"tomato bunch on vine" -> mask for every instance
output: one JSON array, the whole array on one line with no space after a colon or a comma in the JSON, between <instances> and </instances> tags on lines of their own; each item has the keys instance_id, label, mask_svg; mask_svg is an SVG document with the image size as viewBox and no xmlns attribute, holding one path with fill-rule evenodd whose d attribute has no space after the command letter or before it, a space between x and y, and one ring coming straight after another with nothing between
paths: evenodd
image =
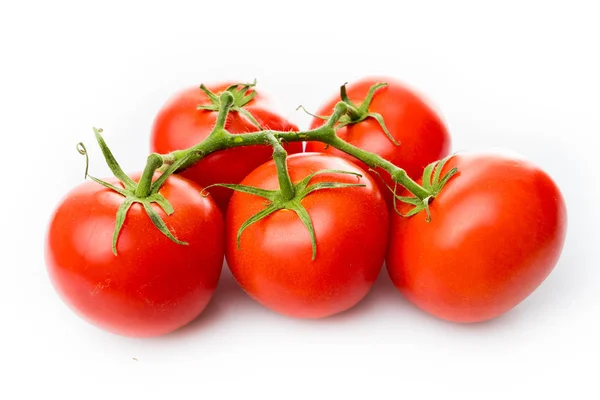
<instances>
[{"instance_id":1,"label":"tomato bunch on vine","mask_svg":"<svg viewBox=\"0 0 600 400\"><path fill-rule=\"evenodd\" d=\"M85 181L66 195L51 217L46 243L46 261L51 280L63 299L83 318L112 333L139 337L163 335L181 327L201 315L217 288L224 260L242 289L257 302L278 313L297 318L322 318L348 310L368 295L384 264L394 285L414 305L439 318L457 322L478 322L498 317L521 302L538 287L556 265L562 251L567 223L565 203L558 187L544 171L526 160L498 153L451 153L450 133L441 117L417 92L395 80L366 78L352 85L342 85L338 97L328 101L314 114L309 130L303 130L271 110L253 82L203 85L176 93L157 114L150 134L151 152L142 171L125 173L98 129L94 129L95 138L114 177L101 179L88 174L88 153L82 142L77 150L86 157Z\"/></svg>"}]
</instances>

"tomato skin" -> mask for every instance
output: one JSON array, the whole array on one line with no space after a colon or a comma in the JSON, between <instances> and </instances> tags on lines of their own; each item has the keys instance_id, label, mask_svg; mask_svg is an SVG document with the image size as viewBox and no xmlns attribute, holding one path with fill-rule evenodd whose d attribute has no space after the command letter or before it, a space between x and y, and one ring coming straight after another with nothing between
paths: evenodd
<instances>
[{"instance_id":1,"label":"tomato skin","mask_svg":"<svg viewBox=\"0 0 600 400\"><path fill-rule=\"evenodd\" d=\"M177 93L161 108L154 121L151 136L151 150L162 154L191 147L206 139L215 125L218 112L196 109L198 105L211 105L210 99L199 87L192 87ZM216 183L238 183L255 168L271 159L273 150L271 146L248 146L228 149L211 154L180 174L204 187ZM295 125L267 109L268 104L259 93L245 108L250 112L263 128L286 131L299 131ZM237 112L230 112L225 127L231 134L259 131L247 118ZM231 190L220 187L208 189L222 212L225 213L231 194ZM302 152L302 143L298 142L284 145L289 154ZM207 87L214 93L222 93L232 82Z\"/></svg>"},{"instance_id":2,"label":"tomato skin","mask_svg":"<svg viewBox=\"0 0 600 400\"><path fill-rule=\"evenodd\" d=\"M312 219L316 235L317 249L316 259L311 261L312 251L309 233L294 211L280 210L247 228L241 236L241 249L236 246L236 237L239 227L250 217L265 207L265 200L259 197L239 192L234 193L227 213L225 228L226 258L233 275L242 288L252 297L267 308L285 315L301 318L321 318L341 312L354 306L367 294L379 273L385 256L389 223L386 203L372 178L354 164L343 159L323 154L305 153L288 157L288 168L293 182L299 181L311 173L323 169L337 169L357 172L364 175L359 181L367 186L316 191L304 198L301 203L307 210ZM278 189L278 183L274 162L267 162L247 176L242 183L266 189ZM311 182L330 181L358 183L358 177L338 174L317 175Z\"/></svg>"},{"instance_id":3,"label":"tomato skin","mask_svg":"<svg viewBox=\"0 0 600 400\"><path fill-rule=\"evenodd\" d=\"M370 87L376 83L387 82L387 86L377 91L369 108L370 111L381 114L390 133L401 145L395 146L386 135L377 121L371 117L361 122L343 127L336 131L339 137L357 147L376 154L402 168L413 178L419 178L425 166L448 155L451 147L451 138L440 116L415 92L401 83L388 77L375 77L363 79L347 86L348 97L355 105L359 106L368 93ZM348 159L356 163L362 168L368 171L368 167L357 159L331 146L318 142L307 142L306 152L323 152ZM318 110L316 115L330 115L335 105L340 100L339 95L333 97ZM381 187L388 201L393 200L388 191L377 176L376 181ZM385 171L379 171L387 184L393 187L393 182ZM315 117L311 123L311 129L321 126L324 121Z\"/></svg>"},{"instance_id":4,"label":"tomato skin","mask_svg":"<svg viewBox=\"0 0 600 400\"><path fill-rule=\"evenodd\" d=\"M387 258L387 269L394 284L407 299L425 311L443 319L456 322L476 322L492 319L510 310L532 293L545 279L557 263L564 243L567 221L565 204L559 189L547 174L527 161L498 154L460 154L455 156L444 166L443 173L456 166L460 171L431 203L431 222L427 223L422 213L406 219L395 214L392 218L389 248Z\"/></svg>"},{"instance_id":5,"label":"tomato skin","mask_svg":"<svg viewBox=\"0 0 600 400\"><path fill-rule=\"evenodd\" d=\"M223 260L223 219L214 201L200 195L201 188L184 178L170 176L159 192L173 204L175 212L169 217L154 204L152 205L178 239L189 242L187 246L174 243L160 232L152 223L140 204L134 204L129 211L117 243L118 257L112 253L112 239L117 209L123 200L122 196L94 182L88 181L73 189L63 200L52 217L46 239L46 261L49 275L54 286L64 301L82 317L96 326L113 333L134 337L158 336L172 331L186 324L199 315L210 301L220 276ZM117 186L117 180L108 180ZM131 177L137 181L140 175Z\"/></svg>"}]
</instances>

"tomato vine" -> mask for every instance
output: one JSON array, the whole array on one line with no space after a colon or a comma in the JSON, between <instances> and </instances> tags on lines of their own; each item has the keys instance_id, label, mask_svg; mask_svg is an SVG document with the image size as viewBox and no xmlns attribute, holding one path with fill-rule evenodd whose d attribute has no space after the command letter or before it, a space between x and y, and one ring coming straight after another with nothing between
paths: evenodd
<instances>
[{"instance_id":1,"label":"tomato vine","mask_svg":"<svg viewBox=\"0 0 600 400\"><path fill-rule=\"evenodd\" d=\"M258 145L269 145L273 147L273 156L278 172L279 190L269 194L232 184L213 184L266 197L271 202L264 210L251 218L240 230L238 238L247 226L280 209L294 210L302 220L313 238L313 260L317 252L311 220L300 203L301 199L312 191L323 188L341 188L349 185L333 182L315 188L308 185L310 179L295 184L291 181L286 164L287 153L281 143L291 142L317 141L336 148L358 159L373 169L380 168L388 173L396 186L401 185L414 196L398 196L396 187L392 188L394 199L410 204L413 208L406 216L411 216L425 209L429 218L428 204L442 189L445 184L457 171L453 169L443 177L438 176L442 168L436 168L438 162L432 163L425 169L422 186L408 176L405 170L378 155L356 147L337 136L336 130L343 126L360 122L367 118L373 118L379 123L387 137L396 145L400 145L390 135L381 116L369 111L369 106L378 89L384 87L386 83L378 83L372 86L365 98L359 106L354 105L346 95L345 84L341 88L341 100L335 106L331 115L323 118L325 123L316 129L301 131L281 131L266 129L249 133L231 134L224 128L230 112L240 112L258 127L258 123L244 107L253 97L255 83L232 85L218 95L209 91L203 84L201 88L211 100L211 104L197 109L218 112L216 122L209 136L201 142L187 149L174 151L168 154L151 153L138 184L121 180L122 172L101 136L99 130L95 130L96 137L108 164L125 186L127 193L94 178L94 180L125 196L125 201L117 216L113 245L115 250L117 239L129 206L134 202L141 202L158 229L172 240L181 244L168 230L163 222L149 204L153 202L159 204L169 215L172 211L157 192L171 174L180 172L193 165L211 153L235 147ZM162 171L162 175L153 181L156 170ZM430 178L436 169L433 186Z\"/></svg>"}]
</instances>

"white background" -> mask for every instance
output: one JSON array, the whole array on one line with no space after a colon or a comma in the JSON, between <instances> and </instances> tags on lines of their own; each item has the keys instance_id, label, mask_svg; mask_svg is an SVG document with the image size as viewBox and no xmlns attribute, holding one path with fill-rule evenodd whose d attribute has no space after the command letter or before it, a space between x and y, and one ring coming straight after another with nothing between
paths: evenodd
<instances>
[{"instance_id":1,"label":"white background","mask_svg":"<svg viewBox=\"0 0 600 400\"><path fill-rule=\"evenodd\" d=\"M4 1L0 7L0 111L3 172L2 197L1 283L0 398L127 399L229 398L318 399L364 398L443 399L533 399L551 395L572 399L600 398L597 382L600 350L600 296L598 255L599 195L597 156L600 132L599 27L597 1L340 1L199 1L189 2L65 1ZM57 297L45 272L42 243L50 213L65 192L82 181L84 162L74 145L83 140L91 151L91 170L97 177L109 174L94 143L91 126L99 126L126 171L141 169L148 151L148 134L154 114L175 90L202 82L258 79L260 90L270 94L283 114L306 128L309 118L294 109L300 103L313 110L332 95L340 84L373 74L394 76L421 90L439 107L451 130L455 150L497 146L513 149L539 164L553 176L565 194L569 213L568 237L561 261L546 282L520 306L498 320L476 325L457 325L439 321L413 308L395 291L384 272L369 296L355 310L321 321L292 320L272 313L249 300L226 272L211 305L197 321L173 334L154 339L128 339L104 333L79 319Z\"/></svg>"}]
</instances>

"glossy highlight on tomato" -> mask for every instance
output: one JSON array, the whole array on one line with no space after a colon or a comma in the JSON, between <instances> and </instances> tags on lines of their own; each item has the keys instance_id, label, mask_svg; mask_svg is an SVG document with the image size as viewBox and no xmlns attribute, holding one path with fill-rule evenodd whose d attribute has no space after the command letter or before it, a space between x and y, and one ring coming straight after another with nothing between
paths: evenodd
<instances>
[{"instance_id":1,"label":"glossy highlight on tomato","mask_svg":"<svg viewBox=\"0 0 600 400\"><path fill-rule=\"evenodd\" d=\"M82 317L98 327L117 334L135 337L157 336L170 332L190 322L200 314L210 301L220 276L223 260L223 223L220 211L212 200L199 194L202 188L183 178L171 175L159 191L173 205L175 212L168 217L156 204L152 205L176 237L189 245L179 245L169 239L155 227L141 205L137 203L132 206L127 215L117 243L118 255L112 253L112 240L117 210L123 202L123 196L92 181L85 182L72 190L62 201L52 216L46 240L46 263L52 283L64 301ZM121 187L116 179L107 179L114 185ZM140 175L132 176L137 182Z\"/></svg>"},{"instance_id":2,"label":"glossy highlight on tomato","mask_svg":"<svg viewBox=\"0 0 600 400\"><path fill-rule=\"evenodd\" d=\"M242 288L253 298L266 307L281 314L301 318L321 318L342 312L354 306L368 293L379 273L384 261L388 230L388 216L386 203L373 179L356 165L344 159L324 154L306 153L291 156L287 159L289 172L294 183L319 170L332 169L361 173L363 177L329 173L315 176L310 183L329 181L364 184L365 187L320 190L309 194L301 202L311 216L316 236L317 251L315 260L311 261L312 247L309 233L294 211L280 210L249 226L241 236L240 249L236 244L236 235L241 225L252 216L266 207L264 198L235 191L230 202L225 227L226 259L233 275ZM275 163L271 161L254 170L243 180L242 184L271 190L279 188Z\"/></svg>"},{"instance_id":3,"label":"glossy highlight on tomato","mask_svg":"<svg viewBox=\"0 0 600 400\"><path fill-rule=\"evenodd\" d=\"M567 218L564 200L557 186L547 174L526 160L497 153L482 154L466 153L453 156L443 168L442 175L455 166L459 170L430 205L431 221L427 222L423 213L406 219L396 214L392 215L390 239L387 258L387 269L394 284L407 299L425 311L440 318L457 322L476 322L492 319L510 310L526 298L544 281L558 261L565 239Z\"/></svg>"},{"instance_id":4,"label":"glossy highlight on tomato","mask_svg":"<svg viewBox=\"0 0 600 400\"><path fill-rule=\"evenodd\" d=\"M159 111L154 121L151 136L151 150L163 154L192 147L206 139L214 127L218 113L210 110L198 110L196 106L212 104L209 98L199 87L192 87L175 94ZM180 174L204 187L217 183L238 183L252 170L271 159L273 150L271 146L250 146L231 148L210 154ZM252 115L263 128L285 131L297 131L298 127L270 110L267 100L259 92L244 108ZM235 134L254 132L259 130L248 118L236 111L230 111L224 128L230 133ZM222 187L213 187L208 190L224 214L232 192ZM285 144L286 151L290 154L302 152L302 142ZM218 94L234 83L224 83L208 86L209 91Z\"/></svg>"}]
</instances>

